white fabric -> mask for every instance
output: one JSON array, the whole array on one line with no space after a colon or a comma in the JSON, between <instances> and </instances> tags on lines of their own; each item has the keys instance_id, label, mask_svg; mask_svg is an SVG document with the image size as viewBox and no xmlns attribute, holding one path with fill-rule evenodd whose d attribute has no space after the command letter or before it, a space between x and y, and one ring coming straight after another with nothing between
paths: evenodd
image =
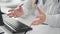
<instances>
[{"instance_id":1,"label":"white fabric","mask_svg":"<svg viewBox=\"0 0 60 34\"><path fill-rule=\"evenodd\" d=\"M22 17L26 17L28 16L32 13L31 9L32 11L32 5L31 0L26 0L23 5L23 7L22 5L23 11L24 13Z\"/></svg>"},{"instance_id":2,"label":"white fabric","mask_svg":"<svg viewBox=\"0 0 60 34\"><path fill-rule=\"evenodd\" d=\"M59 20L60 18L59 19L60 15L60 14L56 14L58 15L46 15L46 19L45 23L49 25L54 28L60 28L60 24Z\"/></svg>"},{"instance_id":3,"label":"white fabric","mask_svg":"<svg viewBox=\"0 0 60 34\"><path fill-rule=\"evenodd\" d=\"M60 14L59 16L60 8L59 9L60 5L58 2L58 0L47 0L45 5L45 9L44 7L46 15L46 19L45 23L48 23L48 25L55 27L60 27L60 25L58 26L59 20Z\"/></svg>"},{"instance_id":4,"label":"white fabric","mask_svg":"<svg viewBox=\"0 0 60 34\"><path fill-rule=\"evenodd\" d=\"M45 4L45 7L46 11L45 9L46 14L51 15L59 14L58 13L58 9L59 7L58 0L47 0Z\"/></svg>"}]
</instances>

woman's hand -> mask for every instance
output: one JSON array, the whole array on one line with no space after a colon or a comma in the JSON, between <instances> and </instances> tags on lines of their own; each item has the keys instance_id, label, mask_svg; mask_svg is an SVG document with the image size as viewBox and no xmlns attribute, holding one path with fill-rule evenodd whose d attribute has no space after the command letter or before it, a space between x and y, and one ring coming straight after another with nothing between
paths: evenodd
<instances>
[{"instance_id":1,"label":"woman's hand","mask_svg":"<svg viewBox=\"0 0 60 34\"><path fill-rule=\"evenodd\" d=\"M32 25L38 25L44 23L44 22L46 19L46 15L37 7L38 12L40 12L40 16L37 16L36 19L38 19L34 21L33 20Z\"/></svg>"},{"instance_id":2,"label":"woman's hand","mask_svg":"<svg viewBox=\"0 0 60 34\"><path fill-rule=\"evenodd\" d=\"M38 20L34 20L31 25L39 25L40 23L40 19L36 19Z\"/></svg>"},{"instance_id":3,"label":"woman's hand","mask_svg":"<svg viewBox=\"0 0 60 34\"><path fill-rule=\"evenodd\" d=\"M23 14L23 10L22 7L18 7L20 8L10 10L7 12L11 12L7 15L10 17L14 17L15 18L19 17Z\"/></svg>"},{"instance_id":4,"label":"woman's hand","mask_svg":"<svg viewBox=\"0 0 60 34\"><path fill-rule=\"evenodd\" d=\"M32 22L32 25L36 25L43 24L46 18L45 15L39 15L41 16L37 16L35 21Z\"/></svg>"}]
</instances>

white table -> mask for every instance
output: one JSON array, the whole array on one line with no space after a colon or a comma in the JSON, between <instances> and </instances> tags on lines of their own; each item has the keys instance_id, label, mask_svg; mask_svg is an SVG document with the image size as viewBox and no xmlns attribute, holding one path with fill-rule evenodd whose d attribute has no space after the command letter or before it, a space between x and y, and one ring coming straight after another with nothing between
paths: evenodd
<instances>
[{"instance_id":1,"label":"white table","mask_svg":"<svg viewBox=\"0 0 60 34\"><path fill-rule=\"evenodd\" d=\"M0 26L0 32L4 32L4 34L13 34L3 26Z\"/></svg>"}]
</instances>

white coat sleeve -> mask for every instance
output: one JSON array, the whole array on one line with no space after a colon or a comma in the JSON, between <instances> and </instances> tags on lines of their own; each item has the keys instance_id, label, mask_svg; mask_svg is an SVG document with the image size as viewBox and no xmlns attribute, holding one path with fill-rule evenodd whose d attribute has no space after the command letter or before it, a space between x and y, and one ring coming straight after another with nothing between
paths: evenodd
<instances>
[{"instance_id":1,"label":"white coat sleeve","mask_svg":"<svg viewBox=\"0 0 60 34\"><path fill-rule=\"evenodd\" d=\"M22 7L23 9L23 15L20 17L25 17L29 15L31 12L31 6L32 8L31 0L25 0L25 2L24 2Z\"/></svg>"},{"instance_id":2,"label":"white coat sleeve","mask_svg":"<svg viewBox=\"0 0 60 34\"><path fill-rule=\"evenodd\" d=\"M45 13L45 8L42 0L39 0L38 7L43 11L41 12Z\"/></svg>"},{"instance_id":3,"label":"white coat sleeve","mask_svg":"<svg viewBox=\"0 0 60 34\"><path fill-rule=\"evenodd\" d=\"M57 7L58 9L58 1L56 0L46 0L45 7L44 6L45 12L46 14L50 15L54 15L58 13L57 9L58 11Z\"/></svg>"},{"instance_id":4,"label":"white coat sleeve","mask_svg":"<svg viewBox=\"0 0 60 34\"><path fill-rule=\"evenodd\" d=\"M57 4L57 0L47 0L46 5L46 9L45 7L46 11L46 20L47 21L43 22L53 27L60 27L57 25L60 25L59 21L59 17L60 15L56 13L58 12L57 9L58 8Z\"/></svg>"}]
</instances>

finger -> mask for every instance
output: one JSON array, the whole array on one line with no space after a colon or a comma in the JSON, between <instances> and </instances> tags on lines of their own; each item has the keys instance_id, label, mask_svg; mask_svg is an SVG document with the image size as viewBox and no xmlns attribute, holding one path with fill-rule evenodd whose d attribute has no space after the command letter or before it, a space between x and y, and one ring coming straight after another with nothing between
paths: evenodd
<instances>
[{"instance_id":1,"label":"finger","mask_svg":"<svg viewBox=\"0 0 60 34\"><path fill-rule=\"evenodd\" d=\"M20 13L17 11L15 11L14 14L13 18L14 17L15 18L19 17Z\"/></svg>"},{"instance_id":2,"label":"finger","mask_svg":"<svg viewBox=\"0 0 60 34\"><path fill-rule=\"evenodd\" d=\"M8 15L8 16L12 14L10 13L6 15Z\"/></svg>"},{"instance_id":3,"label":"finger","mask_svg":"<svg viewBox=\"0 0 60 34\"><path fill-rule=\"evenodd\" d=\"M10 16L8 17L13 17L14 15L14 13L12 12L6 15Z\"/></svg>"},{"instance_id":4,"label":"finger","mask_svg":"<svg viewBox=\"0 0 60 34\"><path fill-rule=\"evenodd\" d=\"M8 14L6 15L10 15L14 13L14 11L13 11Z\"/></svg>"},{"instance_id":5,"label":"finger","mask_svg":"<svg viewBox=\"0 0 60 34\"><path fill-rule=\"evenodd\" d=\"M15 18L20 17L21 13L20 15L20 12L16 11L14 15Z\"/></svg>"},{"instance_id":6,"label":"finger","mask_svg":"<svg viewBox=\"0 0 60 34\"><path fill-rule=\"evenodd\" d=\"M14 11L12 11L7 14L9 15L13 15L14 13Z\"/></svg>"},{"instance_id":7,"label":"finger","mask_svg":"<svg viewBox=\"0 0 60 34\"><path fill-rule=\"evenodd\" d=\"M20 13L15 16L19 17L23 14Z\"/></svg>"},{"instance_id":8,"label":"finger","mask_svg":"<svg viewBox=\"0 0 60 34\"><path fill-rule=\"evenodd\" d=\"M14 16L10 15L8 16L11 18Z\"/></svg>"},{"instance_id":9,"label":"finger","mask_svg":"<svg viewBox=\"0 0 60 34\"><path fill-rule=\"evenodd\" d=\"M36 16L36 18L40 18L40 16Z\"/></svg>"},{"instance_id":10,"label":"finger","mask_svg":"<svg viewBox=\"0 0 60 34\"><path fill-rule=\"evenodd\" d=\"M40 25L37 23L33 23L35 24L31 24L34 25Z\"/></svg>"},{"instance_id":11,"label":"finger","mask_svg":"<svg viewBox=\"0 0 60 34\"><path fill-rule=\"evenodd\" d=\"M22 3L19 7L23 6L23 5Z\"/></svg>"},{"instance_id":12,"label":"finger","mask_svg":"<svg viewBox=\"0 0 60 34\"><path fill-rule=\"evenodd\" d=\"M17 18L17 15L15 13L13 17L16 18Z\"/></svg>"},{"instance_id":13,"label":"finger","mask_svg":"<svg viewBox=\"0 0 60 34\"><path fill-rule=\"evenodd\" d=\"M36 21L33 21L31 25L35 25Z\"/></svg>"},{"instance_id":14,"label":"finger","mask_svg":"<svg viewBox=\"0 0 60 34\"><path fill-rule=\"evenodd\" d=\"M17 18L21 16L20 14L16 14L15 13L14 18Z\"/></svg>"},{"instance_id":15,"label":"finger","mask_svg":"<svg viewBox=\"0 0 60 34\"><path fill-rule=\"evenodd\" d=\"M11 14L7 16L12 17L14 16Z\"/></svg>"},{"instance_id":16,"label":"finger","mask_svg":"<svg viewBox=\"0 0 60 34\"><path fill-rule=\"evenodd\" d=\"M7 12L14 11L14 9L13 9L11 9Z\"/></svg>"},{"instance_id":17,"label":"finger","mask_svg":"<svg viewBox=\"0 0 60 34\"><path fill-rule=\"evenodd\" d=\"M18 12L14 11L13 16L15 19L17 17L17 13Z\"/></svg>"},{"instance_id":18,"label":"finger","mask_svg":"<svg viewBox=\"0 0 60 34\"><path fill-rule=\"evenodd\" d=\"M35 20L37 21L33 21L32 24L33 25L39 25L40 24L40 20Z\"/></svg>"},{"instance_id":19,"label":"finger","mask_svg":"<svg viewBox=\"0 0 60 34\"><path fill-rule=\"evenodd\" d=\"M9 17L13 17L16 18L17 17L16 14L18 12L14 11L11 11L8 15Z\"/></svg>"}]
</instances>

